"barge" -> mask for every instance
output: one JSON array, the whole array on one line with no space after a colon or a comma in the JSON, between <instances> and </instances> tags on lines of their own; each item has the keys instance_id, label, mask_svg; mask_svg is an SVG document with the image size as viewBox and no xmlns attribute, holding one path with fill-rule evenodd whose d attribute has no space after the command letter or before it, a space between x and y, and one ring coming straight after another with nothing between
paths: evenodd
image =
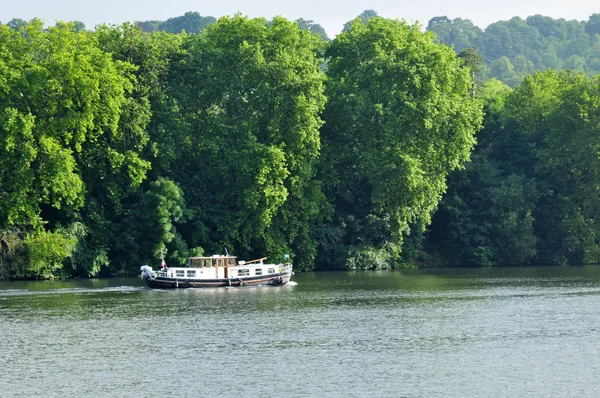
<instances>
[{"instance_id":1,"label":"barge","mask_svg":"<svg viewBox=\"0 0 600 398\"><path fill-rule=\"evenodd\" d=\"M188 258L186 266L176 267L168 267L163 259L160 270L154 271L148 264L141 267L141 277L150 288L194 288L236 286L271 285L280 286L288 283L293 274L291 262L277 264L265 263L266 257L249 261L237 261L237 257L229 255L214 255L209 257L194 257Z\"/></svg>"}]
</instances>

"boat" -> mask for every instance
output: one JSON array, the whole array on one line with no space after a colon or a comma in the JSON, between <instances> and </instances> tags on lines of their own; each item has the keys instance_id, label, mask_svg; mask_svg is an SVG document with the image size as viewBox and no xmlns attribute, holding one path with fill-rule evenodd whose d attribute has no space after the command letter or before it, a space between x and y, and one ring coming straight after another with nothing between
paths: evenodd
<instances>
[{"instance_id":1,"label":"boat","mask_svg":"<svg viewBox=\"0 0 600 398\"><path fill-rule=\"evenodd\" d=\"M185 266L168 267L163 259L161 263L161 269L156 271L146 264L141 267L141 277L150 288L190 288L263 285L286 285L293 274L291 262L276 264L264 262L267 257L249 261L237 261L237 256L227 255L214 255L207 257L189 257Z\"/></svg>"}]
</instances>

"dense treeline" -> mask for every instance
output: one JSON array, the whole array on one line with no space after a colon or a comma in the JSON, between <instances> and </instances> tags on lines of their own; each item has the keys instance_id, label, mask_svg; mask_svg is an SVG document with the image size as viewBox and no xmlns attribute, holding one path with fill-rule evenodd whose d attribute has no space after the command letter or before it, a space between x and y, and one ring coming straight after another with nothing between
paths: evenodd
<instances>
[{"instance_id":1,"label":"dense treeline","mask_svg":"<svg viewBox=\"0 0 600 398\"><path fill-rule=\"evenodd\" d=\"M270 20L223 17L198 34L172 34L162 31L146 33L139 26L99 27L93 32L79 30L72 24L61 24L45 29L37 19L17 29L0 26L0 269L6 278L131 274L166 252L168 261L179 262L191 255L229 251L246 258L267 255L276 261L288 252L299 270L311 270L317 263L332 268L346 263L355 268L370 268L373 255L381 258L376 267L394 266L410 224L425 226L445 187L445 176L468 159L482 115L480 102L470 96L470 74L450 48L433 43L433 36L403 22L375 18L367 25L357 22L353 28L329 44L320 37L281 17Z\"/></svg>"},{"instance_id":2,"label":"dense treeline","mask_svg":"<svg viewBox=\"0 0 600 398\"><path fill-rule=\"evenodd\" d=\"M471 47L477 50L483 57L485 64L478 76L481 80L496 78L513 87L520 83L524 77L539 71L568 69L593 74L600 73L600 14L592 14L587 21L556 19L540 15L529 16L525 20L519 17L515 17L507 21L497 21L483 30L476 26L469 20L460 18L450 19L444 16L432 18L428 23L427 30L436 33L437 42L454 47L458 53Z\"/></svg>"},{"instance_id":3,"label":"dense treeline","mask_svg":"<svg viewBox=\"0 0 600 398\"><path fill-rule=\"evenodd\" d=\"M549 70L526 78L524 82L513 90L495 80L488 81L481 90L481 96L487 99L485 125L479 136L479 143L473 155L473 160L464 170L454 173L449 180L449 188L436 213L426 245L428 254L439 254L445 263L467 265L581 264L598 263L600 259L600 227L598 220L600 205L600 156L600 79L569 71L557 72Z\"/></svg>"},{"instance_id":4,"label":"dense treeline","mask_svg":"<svg viewBox=\"0 0 600 398\"><path fill-rule=\"evenodd\" d=\"M600 99L598 79L579 72L547 70L528 77L513 89L496 79L475 85L477 51L462 51L460 55L417 25L385 19L367 10L331 42L296 21L223 17L196 33L170 33L161 28L148 33L137 24L98 27L92 33L71 22L45 28L38 19L18 26L0 25L0 278L80 277L135 274L143 263L153 264L164 252L168 262L178 263L191 255L231 252L245 259L266 255L276 261L289 252L297 269L385 269L422 263L483 266L503 265L596 263L600 258L600 230L595 221L600 205L598 190Z\"/></svg>"}]
</instances>

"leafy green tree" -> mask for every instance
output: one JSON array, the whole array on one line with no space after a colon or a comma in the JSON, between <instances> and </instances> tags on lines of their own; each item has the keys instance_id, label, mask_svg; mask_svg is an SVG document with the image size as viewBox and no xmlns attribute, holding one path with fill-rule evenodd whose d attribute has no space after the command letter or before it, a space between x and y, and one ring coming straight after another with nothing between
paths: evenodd
<instances>
[{"instance_id":1,"label":"leafy green tree","mask_svg":"<svg viewBox=\"0 0 600 398\"><path fill-rule=\"evenodd\" d=\"M500 80L501 80L510 86L516 86L521 80L519 76L515 71L515 69L513 65L508 57L504 56L490 63L490 70L491 76L495 77Z\"/></svg>"},{"instance_id":2,"label":"leafy green tree","mask_svg":"<svg viewBox=\"0 0 600 398\"><path fill-rule=\"evenodd\" d=\"M146 32L162 31L170 33L178 34L183 32L197 34L208 28L209 25L213 24L216 20L216 18L210 16L204 17L197 12L192 12L190 11L181 16L170 18L165 21L160 21L156 20L150 21L140 21L135 24L140 27Z\"/></svg>"},{"instance_id":3,"label":"leafy green tree","mask_svg":"<svg viewBox=\"0 0 600 398\"><path fill-rule=\"evenodd\" d=\"M25 240L28 250L28 265L21 275L17 273L16 277L30 277L43 278L47 279L57 277L63 266L63 261L71 255L76 243L74 239L69 239L59 232L50 232L42 230L34 234L29 235Z\"/></svg>"},{"instance_id":4,"label":"leafy green tree","mask_svg":"<svg viewBox=\"0 0 600 398\"><path fill-rule=\"evenodd\" d=\"M80 21L76 20L74 21L72 21L73 29L77 32L83 31L86 30L86 27L84 23Z\"/></svg>"},{"instance_id":5,"label":"leafy green tree","mask_svg":"<svg viewBox=\"0 0 600 398\"><path fill-rule=\"evenodd\" d=\"M187 12L182 16L176 17L167 19L167 20L159 25L159 30L163 30L169 33L180 33L184 31L188 33L193 33L197 34L206 29L210 25L217 21L215 17L203 17L197 12Z\"/></svg>"},{"instance_id":6,"label":"leafy green tree","mask_svg":"<svg viewBox=\"0 0 600 398\"><path fill-rule=\"evenodd\" d=\"M478 49L483 47L481 40L482 33L481 29L473 24L470 20L458 18L451 20L445 16L440 17L435 17L430 20L427 27L427 31L430 31L436 34L436 42L446 44L450 46L454 46L455 50L459 53L468 48Z\"/></svg>"},{"instance_id":7,"label":"leafy green tree","mask_svg":"<svg viewBox=\"0 0 600 398\"><path fill-rule=\"evenodd\" d=\"M439 209L434 216L429 237L429 250L443 255L443 263L462 266L527 265L534 259L537 253L537 241L533 227L534 219L532 215L536 205L537 193L534 182L516 174L503 177L500 169L492 164L486 150L473 155L473 161L467 165L465 170L459 170L453 173L448 182L449 188L440 204Z\"/></svg>"},{"instance_id":8,"label":"leafy green tree","mask_svg":"<svg viewBox=\"0 0 600 398\"><path fill-rule=\"evenodd\" d=\"M17 31L21 29L20 28L25 26L29 23L27 21L20 19L16 18L12 18L6 25L9 27Z\"/></svg>"},{"instance_id":9,"label":"leafy green tree","mask_svg":"<svg viewBox=\"0 0 600 398\"><path fill-rule=\"evenodd\" d=\"M410 26L405 22L374 18L366 24L355 23L352 29L336 37L326 51L328 63L327 105L324 114L326 123L322 129L323 161L320 174L330 200L335 206L335 214L331 226L324 231L320 265L335 268L388 268L394 266L400 255L403 238L411 224L425 226L446 187L445 178L450 171L460 167L468 158L475 141L474 134L480 126L482 112L480 102L470 96L471 82L468 71L450 48L435 44L433 34L421 32L418 25Z\"/></svg>"},{"instance_id":10,"label":"leafy green tree","mask_svg":"<svg viewBox=\"0 0 600 398\"><path fill-rule=\"evenodd\" d=\"M101 26L97 28L95 34L101 48L105 51L110 52L115 59L135 66L133 73L136 84L130 94L128 112L123 115L122 130L127 131L139 159L152 164L152 169L143 174L149 178L140 180L136 185L123 185L115 188L115 199L99 196L93 200L101 210L96 210L88 216L95 217L101 211L102 218L93 222L104 226L88 233L89 248L96 247L105 248L98 253L103 256L110 256L112 273L134 273L139 269L139 264L152 262L152 255L156 259L164 255L185 257L187 248L174 225L172 231L174 237L165 239L161 228L141 229L132 227L130 223L137 222L147 226L151 221L139 218L138 213L155 214L161 210L148 208L149 204L160 205L160 201L148 201L147 196L154 186L164 180L174 163L174 153L185 138L179 131L176 122L178 112L173 100L168 97L166 83L172 57L178 52L184 36L162 32L146 33L137 25L126 24L116 27ZM177 249L168 245L178 241ZM172 221L186 218L179 215ZM181 206L186 207L181 195ZM140 203L147 204L141 211ZM139 242L149 243L142 246Z\"/></svg>"},{"instance_id":11,"label":"leafy green tree","mask_svg":"<svg viewBox=\"0 0 600 398\"><path fill-rule=\"evenodd\" d=\"M159 29L160 24L162 21L155 20L151 20L149 21L137 21L136 20L135 25L140 27L144 32L153 32L161 29Z\"/></svg>"},{"instance_id":12,"label":"leafy green tree","mask_svg":"<svg viewBox=\"0 0 600 398\"><path fill-rule=\"evenodd\" d=\"M174 224L185 216L186 212L183 191L173 182L167 179L161 178L148 184L148 190L142 194L139 202L132 205L120 226L117 234L122 238L115 243L113 250L119 253L118 261L123 263L121 268L127 270L127 264L134 263L139 270L139 264L152 262L152 258L160 258L167 255L168 245L172 243L174 239L181 239ZM189 253L185 245L183 253L171 253L170 258L182 264Z\"/></svg>"},{"instance_id":13,"label":"leafy green tree","mask_svg":"<svg viewBox=\"0 0 600 398\"><path fill-rule=\"evenodd\" d=\"M266 253L269 257L282 258L285 253L291 253L300 269L310 268L314 262L317 229L323 216L323 197L319 182L314 179L314 170L320 147L319 128L322 122L319 116L324 104L323 87L324 76L319 67L318 56L323 43L319 37L307 31L299 30L297 25L279 17L268 23L263 19L248 19L238 15L220 19L201 35L187 37L169 77L170 93L176 100L180 111L180 131L184 131L187 138L178 143L177 170L173 170L173 178L185 192L188 209L194 212L196 220L180 227L202 240L190 244L215 252L223 252L224 248L241 256L254 256ZM193 232L192 223L200 229Z\"/></svg>"},{"instance_id":14,"label":"leafy green tree","mask_svg":"<svg viewBox=\"0 0 600 398\"><path fill-rule=\"evenodd\" d=\"M482 68L485 64L483 58L474 46L466 48L457 55L463 62L465 66L469 68L471 74L472 84L472 95L475 96L476 86L476 75L480 72Z\"/></svg>"},{"instance_id":15,"label":"leafy green tree","mask_svg":"<svg viewBox=\"0 0 600 398\"><path fill-rule=\"evenodd\" d=\"M137 156L131 128L127 128L122 116L126 114L136 116L131 110L127 95L131 90L130 67L123 63L114 62L110 56L99 49L91 35L86 32L75 32L74 25L61 23L45 30L40 20L32 20L17 33L6 27L0 27L0 46L3 58L0 68L6 73L0 93L2 108L0 112L0 194L3 204L0 214L0 229L15 229L22 234L29 249L31 269L22 270L22 275L45 277L54 272L59 272L60 267L53 265L48 269L43 268L33 247L40 238L43 247L51 251L48 241L58 245L72 240L71 225L82 220L80 212L85 212L96 203L89 198L111 198L117 203L121 187L132 187L141 182L148 164ZM66 256L56 254L51 263L56 264ZM72 251L58 253L73 255Z\"/></svg>"},{"instance_id":16,"label":"leafy green tree","mask_svg":"<svg viewBox=\"0 0 600 398\"><path fill-rule=\"evenodd\" d=\"M366 24L371 18L375 18L379 16L378 15L376 11L372 10L369 9L362 12L358 17L351 21L346 22L344 25L342 32L345 32L351 29L356 20L359 20L361 23Z\"/></svg>"},{"instance_id":17,"label":"leafy green tree","mask_svg":"<svg viewBox=\"0 0 600 398\"><path fill-rule=\"evenodd\" d=\"M324 29L321 25L315 23L311 20L305 20L302 18L293 21L298 25L299 29L311 31L311 32L320 36L322 40L328 41L330 40L327 35Z\"/></svg>"},{"instance_id":18,"label":"leafy green tree","mask_svg":"<svg viewBox=\"0 0 600 398\"><path fill-rule=\"evenodd\" d=\"M591 15L585 25L585 31L588 35L592 36L596 35L600 35L600 14L596 13Z\"/></svg>"},{"instance_id":19,"label":"leafy green tree","mask_svg":"<svg viewBox=\"0 0 600 398\"><path fill-rule=\"evenodd\" d=\"M446 259L458 258L461 263L474 265L545 264L577 264L598 262L600 257L598 228L594 220L600 208L600 197L596 191L600 163L597 155L599 146L597 135L600 111L598 103L598 80L580 73L548 71L527 78L509 94L496 83L480 92L487 101L485 123L473 161L464 172L456 172L450 180L448 192L435 216L428 243ZM501 102L489 100L490 96L504 98Z\"/></svg>"},{"instance_id":20,"label":"leafy green tree","mask_svg":"<svg viewBox=\"0 0 600 398\"><path fill-rule=\"evenodd\" d=\"M507 21L499 21L490 25L483 31L475 27L467 20L458 19L451 20L446 17L435 17L429 21L428 30L436 33L437 42L453 46L458 53L471 46L477 49L484 58L486 66L482 67L478 78L483 79L493 77L501 80L513 87L520 83L524 76L548 69L559 70L563 68L593 73L598 70L600 55L600 35L596 35L594 28L597 19L594 13L587 22L552 18L534 14L525 20L517 16ZM506 60L515 68L509 70Z\"/></svg>"},{"instance_id":21,"label":"leafy green tree","mask_svg":"<svg viewBox=\"0 0 600 398\"><path fill-rule=\"evenodd\" d=\"M528 25L533 27L538 30L541 35L545 37L553 37L559 40L565 40L567 36L566 20L562 19L558 19L556 20L550 17L544 16L539 14L527 17L526 22Z\"/></svg>"}]
</instances>

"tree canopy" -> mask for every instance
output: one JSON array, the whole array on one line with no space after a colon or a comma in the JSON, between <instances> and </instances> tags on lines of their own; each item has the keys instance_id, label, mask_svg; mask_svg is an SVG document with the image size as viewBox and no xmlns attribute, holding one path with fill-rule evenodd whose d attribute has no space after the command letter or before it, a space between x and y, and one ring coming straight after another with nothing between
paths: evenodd
<instances>
[{"instance_id":1,"label":"tree canopy","mask_svg":"<svg viewBox=\"0 0 600 398\"><path fill-rule=\"evenodd\" d=\"M419 25L379 17L368 9L333 40L328 40L319 25L305 19L223 17L195 30L202 19L192 12L170 22L175 33L128 23L87 31L77 21L45 27L40 20L18 21L0 26L0 279L131 275L163 255L174 264L203 253L231 252L242 258L267 256L276 262L289 253L297 269L384 269L422 264L482 266L541 264L584 264L600 262L599 196L600 102L599 82L593 71L598 14L586 22L555 20L541 16L497 22L483 32L464 19L432 18L425 33ZM571 68L558 72L552 65Z\"/></svg>"},{"instance_id":2,"label":"tree canopy","mask_svg":"<svg viewBox=\"0 0 600 398\"><path fill-rule=\"evenodd\" d=\"M335 217L328 231L335 249L321 261L337 266L350 262L355 268L391 268L399 256L404 235L408 234L410 224L428 225L431 214L446 188L445 179L450 171L460 167L467 160L475 143L474 134L478 130L482 115L480 103L469 95L471 84L469 73L449 47L434 44L433 35L421 32L418 25L411 26L404 22L372 17L366 24L357 19L348 31L336 37L325 53L328 63L327 105L324 112L322 177L330 200L335 205Z\"/></svg>"}]
</instances>

